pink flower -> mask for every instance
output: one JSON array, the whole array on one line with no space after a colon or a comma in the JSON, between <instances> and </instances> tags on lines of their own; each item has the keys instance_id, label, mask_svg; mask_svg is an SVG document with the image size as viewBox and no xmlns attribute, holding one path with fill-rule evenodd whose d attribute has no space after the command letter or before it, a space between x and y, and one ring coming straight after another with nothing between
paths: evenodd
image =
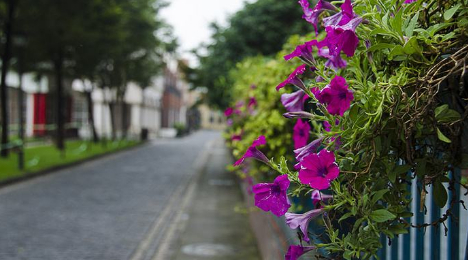
<instances>
[{"instance_id":1,"label":"pink flower","mask_svg":"<svg viewBox=\"0 0 468 260\"><path fill-rule=\"evenodd\" d=\"M308 0L299 0L299 3L303 9L304 15L301 17L304 19L308 22L312 24L315 30L316 36L318 33L317 27L319 15L324 11L327 10L336 10L336 8L331 4L325 1L321 0L319 0L314 8L312 9L309 8L309 4Z\"/></svg>"},{"instance_id":2,"label":"pink flower","mask_svg":"<svg viewBox=\"0 0 468 260\"><path fill-rule=\"evenodd\" d=\"M313 203L315 206L316 207L320 207L319 202L323 201L325 202L332 199L334 197L331 195L329 195L321 193L319 190L313 190L311 196Z\"/></svg>"},{"instance_id":3,"label":"pink flower","mask_svg":"<svg viewBox=\"0 0 468 260\"><path fill-rule=\"evenodd\" d=\"M241 141L242 139L242 135L240 134L233 134L231 137L231 141Z\"/></svg>"},{"instance_id":4,"label":"pink flower","mask_svg":"<svg viewBox=\"0 0 468 260\"><path fill-rule=\"evenodd\" d=\"M248 107L249 109L255 107L258 103L255 97L250 97L249 100Z\"/></svg>"},{"instance_id":5,"label":"pink flower","mask_svg":"<svg viewBox=\"0 0 468 260\"><path fill-rule=\"evenodd\" d=\"M301 79L299 79L298 75L302 75L305 71L306 69L306 65L304 64L295 69L289 76L286 80L279 84L276 88L277 91L287 85L290 84L294 85L299 88L304 90L305 92L306 88L304 84Z\"/></svg>"},{"instance_id":6,"label":"pink flower","mask_svg":"<svg viewBox=\"0 0 468 260\"><path fill-rule=\"evenodd\" d=\"M330 68L336 71L341 68L342 68L346 67L347 63L343 58L341 58L340 54L330 54L330 50L325 48L321 48L320 50L319 48L318 55L320 56L328 59L325 64L325 66Z\"/></svg>"},{"instance_id":7,"label":"pink flower","mask_svg":"<svg viewBox=\"0 0 468 260\"><path fill-rule=\"evenodd\" d=\"M303 121L299 118L296 123L293 129L293 134L294 148L297 149L302 147L306 145L308 141L310 133L309 132L311 128L306 119Z\"/></svg>"},{"instance_id":8,"label":"pink flower","mask_svg":"<svg viewBox=\"0 0 468 260\"><path fill-rule=\"evenodd\" d=\"M228 108L224 111L224 115L227 117L231 116L232 115L234 110L232 110L234 109L230 107Z\"/></svg>"},{"instance_id":9,"label":"pink flower","mask_svg":"<svg viewBox=\"0 0 468 260\"><path fill-rule=\"evenodd\" d=\"M351 102L354 98L353 92L350 90L348 85L346 85L346 81L343 77L339 76L335 76L331 81L329 85L328 85L317 94L316 93L316 97L320 103L325 104L328 112L333 115L338 115L343 116L344 112L350 107Z\"/></svg>"},{"instance_id":10,"label":"pink flower","mask_svg":"<svg viewBox=\"0 0 468 260\"><path fill-rule=\"evenodd\" d=\"M324 129L325 131L330 132L330 131L332 127L332 126L328 121L324 121L323 123ZM334 123L335 126L339 124L340 121L337 118L335 121L335 125Z\"/></svg>"},{"instance_id":11,"label":"pink flower","mask_svg":"<svg viewBox=\"0 0 468 260\"><path fill-rule=\"evenodd\" d=\"M298 90L298 91L288 94L289 93L283 94L281 96L281 102L288 112L293 112L302 111L304 108L304 101L309 97L305 95L305 94L303 90Z\"/></svg>"},{"instance_id":12,"label":"pink flower","mask_svg":"<svg viewBox=\"0 0 468 260\"><path fill-rule=\"evenodd\" d=\"M316 153L317 150L320 146L322 142L323 138L324 137L322 137L313 141L307 145L301 148L297 149L294 150L295 156L298 163L294 166L296 170L299 170L300 168L300 163L304 158L313 153Z\"/></svg>"},{"instance_id":13,"label":"pink flower","mask_svg":"<svg viewBox=\"0 0 468 260\"><path fill-rule=\"evenodd\" d=\"M341 10L341 11L329 17L324 18L323 20L323 24L325 27L330 26L339 26L347 24L350 21L357 16L354 12L352 7L351 0L345 0L345 2L340 6Z\"/></svg>"},{"instance_id":14,"label":"pink flower","mask_svg":"<svg viewBox=\"0 0 468 260\"><path fill-rule=\"evenodd\" d=\"M303 61L310 66L314 66L315 62L315 60L312 54L312 46L314 46L316 41L314 40L315 41L307 42L302 45L297 46L295 50L291 53L285 56L284 57L285 60L289 60L295 57L299 58Z\"/></svg>"},{"instance_id":15,"label":"pink flower","mask_svg":"<svg viewBox=\"0 0 468 260\"><path fill-rule=\"evenodd\" d=\"M246 158L253 158L263 162L269 165L269 161L267 157L260 151L256 148L257 146L266 144L266 140L264 136L259 136L252 144L240 159L234 163L234 166L237 166L243 163Z\"/></svg>"},{"instance_id":16,"label":"pink flower","mask_svg":"<svg viewBox=\"0 0 468 260\"><path fill-rule=\"evenodd\" d=\"M304 246L296 245L291 245L288 249L288 251L286 255L285 256L285 260L297 260L299 257L308 252L315 249L317 247L312 246L302 247Z\"/></svg>"},{"instance_id":17,"label":"pink flower","mask_svg":"<svg viewBox=\"0 0 468 260\"><path fill-rule=\"evenodd\" d=\"M291 206L288 199L287 194L287 189L289 188L290 182L286 174L276 177L273 183L260 183L253 186L252 190L255 195L254 197L255 201L255 206L265 211L271 211L275 215L279 217L285 214L290 207Z\"/></svg>"},{"instance_id":18,"label":"pink flower","mask_svg":"<svg viewBox=\"0 0 468 260\"><path fill-rule=\"evenodd\" d=\"M331 55L335 56L340 55L341 51L349 57L352 57L359 43L359 40L354 31L350 30L345 30L340 27L334 27L330 26L325 28L327 35L324 41L325 41ZM356 19L361 19L360 17Z\"/></svg>"},{"instance_id":19,"label":"pink flower","mask_svg":"<svg viewBox=\"0 0 468 260\"><path fill-rule=\"evenodd\" d=\"M309 185L313 188L319 190L326 189L330 187L330 182L335 179L339 176L339 168L335 161L335 157L333 153L323 148L318 154L311 154L304 158L300 163L301 168L299 171L299 179L301 183Z\"/></svg>"},{"instance_id":20,"label":"pink flower","mask_svg":"<svg viewBox=\"0 0 468 260\"><path fill-rule=\"evenodd\" d=\"M315 209L302 214L288 213L285 214L286 223L291 229L295 229L299 227L302 232L304 240L308 243L310 241L308 235L308 228L310 221L317 217L318 216L323 213L323 208L319 208L321 209Z\"/></svg>"},{"instance_id":21,"label":"pink flower","mask_svg":"<svg viewBox=\"0 0 468 260\"><path fill-rule=\"evenodd\" d=\"M290 119L293 118L304 118L308 119L313 118L313 115L310 113L303 111L297 111L293 112L288 112L283 114L283 117Z\"/></svg>"}]
</instances>

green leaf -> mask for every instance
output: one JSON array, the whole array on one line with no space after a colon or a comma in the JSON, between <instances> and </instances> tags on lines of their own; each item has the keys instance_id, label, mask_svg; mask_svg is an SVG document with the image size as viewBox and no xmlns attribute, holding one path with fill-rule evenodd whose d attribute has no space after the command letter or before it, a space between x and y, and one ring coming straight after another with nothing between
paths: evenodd
<instances>
[{"instance_id":1,"label":"green leaf","mask_svg":"<svg viewBox=\"0 0 468 260\"><path fill-rule=\"evenodd\" d=\"M368 51L374 51L384 49L391 49L395 47L395 44L383 43L378 43L374 45L369 48Z\"/></svg>"},{"instance_id":2,"label":"green leaf","mask_svg":"<svg viewBox=\"0 0 468 260\"><path fill-rule=\"evenodd\" d=\"M370 218L376 222L380 222L379 223L383 222L396 218L396 216L387 210L385 209L374 210L370 215Z\"/></svg>"},{"instance_id":3,"label":"green leaf","mask_svg":"<svg viewBox=\"0 0 468 260\"><path fill-rule=\"evenodd\" d=\"M396 177L402 174L407 172L411 169L411 165L399 165L394 168L394 169L389 172L389 178L391 182L395 182L396 181Z\"/></svg>"},{"instance_id":4,"label":"green leaf","mask_svg":"<svg viewBox=\"0 0 468 260\"><path fill-rule=\"evenodd\" d=\"M389 231L390 231L395 234L406 234L408 233L408 229L406 228L401 224L395 224L397 225L393 225L389 227Z\"/></svg>"},{"instance_id":5,"label":"green leaf","mask_svg":"<svg viewBox=\"0 0 468 260\"><path fill-rule=\"evenodd\" d=\"M457 111L450 109L449 108L447 104L440 106L435 109L435 118L436 118L438 122L445 123L453 122L460 119L462 117L461 116Z\"/></svg>"},{"instance_id":6,"label":"green leaf","mask_svg":"<svg viewBox=\"0 0 468 260\"><path fill-rule=\"evenodd\" d=\"M348 218L353 215L351 212L349 212L345 214L337 221L340 222Z\"/></svg>"},{"instance_id":7,"label":"green leaf","mask_svg":"<svg viewBox=\"0 0 468 260\"><path fill-rule=\"evenodd\" d=\"M438 180L436 180L433 184L433 196L435 204L439 207L442 208L445 206L448 197L447 192L443 184Z\"/></svg>"},{"instance_id":8,"label":"green leaf","mask_svg":"<svg viewBox=\"0 0 468 260\"><path fill-rule=\"evenodd\" d=\"M444 13L444 19L446 20L450 20L457 11L461 6L461 4L459 4L451 8Z\"/></svg>"},{"instance_id":9,"label":"green leaf","mask_svg":"<svg viewBox=\"0 0 468 260\"><path fill-rule=\"evenodd\" d=\"M422 53L421 49L417 41L416 37L411 37L405 44L403 47L403 49L404 53L410 55L415 53L420 54Z\"/></svg>"},{"instance_id":10,"label":"green leaf","mask_svg":"<svg viewBox=\"0 0 468 260\"><path fill-rule=\"evenodd\" d=\"M451 140L444 135L440 130L441 129L437 128L437 133L439 140L440 140L447 143L451 143Z\"/></svg>"},{"instance_id":11,"label":"green leaf","mask_svg":"<svg viewBox=\"0 0 468 260\"><path fill-rule=\"evenodd\" d=\"M419 16L419 12L417 12L414 17L413 17L408 25L408 26L405 31L406 36L408 37L412 37L414 29L415 29Z\"/></svg>"},{"instance_id":12,"label":"green leaf","mask_svg":"<svg viewBox=\"0 0 468 260\"><path fill-rule=\"evenodd\" d=\"M390 190L386 189L383 189L385 190L380 190L374 193L372 197L372 201L371 199L372 204L374 204L379 200Z\"/></svg>"}]
</instances>

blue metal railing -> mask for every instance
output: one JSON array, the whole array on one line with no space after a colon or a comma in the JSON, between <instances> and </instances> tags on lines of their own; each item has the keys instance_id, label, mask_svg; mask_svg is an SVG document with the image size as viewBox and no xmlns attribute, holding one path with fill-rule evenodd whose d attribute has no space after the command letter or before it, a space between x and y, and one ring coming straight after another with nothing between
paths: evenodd
<instances>
[{"instance_id":1,"label":"blue metal railing","mask_svg":"<svg viewBox=\"0 0 468 260\"><path fill-rule=\"evenodd\" d=\"M411 228L409 233L393 239L391 246L387 242L388 237L382 236L381 241L383 247L378 253L379 259L386 260L468 260L468 231L465 224L468 224L468 211L464 210L458 201L463 197L460 185L456 184L453 189L449 190L448 205L453 199L457 201L451 210L451 214L444 224L439 224L420 229ZM431 189L426 198L426 210L421 211L421 182L414 179L412 185L417 187L412 189L412 193L414 201L410 210L414 213L413 217L406 220L416 225L420 225L429 222L433 222L439 219L445 214L446 208L442 209L436 206L433 199ZM449 174L449 178L459 180L461 173L461 169L456 169L454 172ZM447 229L447 236L445 236L445 229Z\"/></svg>"}]
</instances>

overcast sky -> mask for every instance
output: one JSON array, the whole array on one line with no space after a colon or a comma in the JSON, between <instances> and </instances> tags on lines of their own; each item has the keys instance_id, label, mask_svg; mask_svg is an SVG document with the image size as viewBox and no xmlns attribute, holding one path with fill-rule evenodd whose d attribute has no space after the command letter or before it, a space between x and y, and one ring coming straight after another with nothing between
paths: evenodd
<instances>
[{"instance_id":1,"label":"overcast sky","mask_svg":"<svg viewBox=\"0 0 468 260\"><path fill-rule=\"evenodd\" d=\"M191 64L194 65L194 58L187 52L196 47L203 42L208 42L212 33L212 32L209 28L209 24L214 21L224 24L229 16L242 8L246 0L168 0L170 5L162 10L161 14L167 22L173 26L175 35L179 38L180 50L182 57L189 59ZM254 0L250 0L247 2L251 2Z\"/></svg>"}]
</instances>

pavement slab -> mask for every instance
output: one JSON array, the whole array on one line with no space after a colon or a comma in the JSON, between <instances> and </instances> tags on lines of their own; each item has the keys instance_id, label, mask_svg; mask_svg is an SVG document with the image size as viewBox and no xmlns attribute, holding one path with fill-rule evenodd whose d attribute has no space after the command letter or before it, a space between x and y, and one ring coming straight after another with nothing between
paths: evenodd
<instances>
[{"instance_id":1,"label":"pavement slab","mask_svg":"<svg viewBox=\"0 0 468 260\"><path fill-rule=\"evenodd\" d=\"M175 230L177 239L169 247L172 252L164 257L158 259L187 260L254 260L261 259L258 250L254 234L251 230L248 218L248 212L245 206L242 193L236 177L233 173L229 173L225 168L230 161L227 150L220 138L210 150L206 167L197 180L194 195L188 207L181 209L181 218L176 225L181 228Z\"/></svg>"}]
</instances>

